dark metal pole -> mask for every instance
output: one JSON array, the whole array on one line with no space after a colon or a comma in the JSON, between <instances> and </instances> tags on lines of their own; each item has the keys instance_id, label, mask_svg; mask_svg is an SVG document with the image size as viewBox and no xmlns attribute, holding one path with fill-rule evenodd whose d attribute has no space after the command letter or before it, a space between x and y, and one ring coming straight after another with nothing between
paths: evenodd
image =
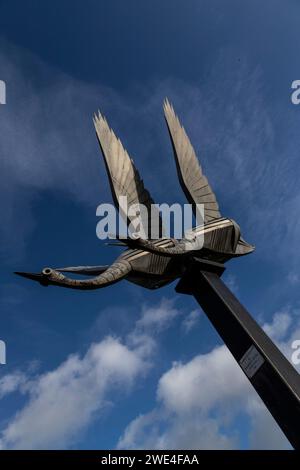
<instances>
[{"instance_id":1,"label":"dark metal pole","mask_svg":"<svg viewBox=\"0 0 300 470\"><path fill-rule=\"evenodd\" d=\"M225 268L221 264L206 262L195 259L191 268L180 280L176 288L177 292L193 295L204 311L245 374L294 448L300 450L300 376L294 368L223 282L220 277Z\"/></svg>"}]
</instances>

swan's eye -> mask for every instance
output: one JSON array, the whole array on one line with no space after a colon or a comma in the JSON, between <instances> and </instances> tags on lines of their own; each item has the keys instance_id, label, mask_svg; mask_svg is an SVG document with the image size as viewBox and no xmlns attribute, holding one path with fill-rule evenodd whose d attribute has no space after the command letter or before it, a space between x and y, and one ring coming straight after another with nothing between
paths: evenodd
<instances>
[{"instance_id":1,"label":"swan's eye","mask_svg":"<svg viewBox=\"0 0 300 470\"><path fill-rule=\"evenodd\" d=\"M52 273L52 269L48 268L44 268L42 272L42 274L48 276Z\"/></svg>"}]
</instances>

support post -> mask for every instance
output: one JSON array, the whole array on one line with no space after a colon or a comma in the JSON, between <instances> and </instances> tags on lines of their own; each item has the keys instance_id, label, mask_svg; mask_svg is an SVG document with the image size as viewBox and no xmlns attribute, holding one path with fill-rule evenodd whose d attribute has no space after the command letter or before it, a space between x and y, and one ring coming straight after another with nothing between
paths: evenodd
<instances>
[{"instance_id":1,"label":"support post","mask_svg":"<svg viewBox=\"0 0 300 470\"><path fill-rule=\"evenodd\" d=\"M300 376L294 368L219 277L225 269L221 264L208 262L198 259L194 259L191 269L183 276L176 287L177 292L193 295L219 334L241 368L294 448L300 451Z\"/></svg>"}]
</instances>

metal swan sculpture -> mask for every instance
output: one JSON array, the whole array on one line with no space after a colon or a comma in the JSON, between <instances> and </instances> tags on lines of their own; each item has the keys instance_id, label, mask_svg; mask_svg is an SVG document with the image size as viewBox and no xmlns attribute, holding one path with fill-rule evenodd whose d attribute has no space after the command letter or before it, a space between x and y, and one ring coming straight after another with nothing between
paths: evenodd
<instances>
[{"instance_id":1,"label":"metal swan sculpture","mask_svg":"<svg viewBox=\"0 0 300 470\"><path fill-rule=\"evenodd\" d=\"M122 240L127 249L109 266L84 266L60 268L45 268L39 273L15 272L20 276L37 281L43 286L54 285L73 289L90 290L105 287L124 279L150 289L154 289L164 286L182 275L187 268L191 255L205 260L222 263L232 258L242 256L252 252L255 248L243 240L237 223L230 219L222 217L214 194L202 170L192 145L184 129L181 125L170 103L166 100L164 104L164 112L173 148L179 181L188 201L192 206L195 215L197 204L204 204L204 223L190 229L186 236L180 240L162 237L152 240L139 238ZM95 129L103 156L115 204L118 210L122 210L119 203L121 196L126 196L129 204L143 204L150 214L154 202L146 188L132 160L120 141L109 127L104 117L100 113L94 117ZM90 276L90 278L82 279L71 278L62 273L69 273ZM203 242L200 249L196 242L200 236ZM159 233L162 234L162 221L159 217ZM151 224L151 215L147 223Z\"/></svg>"}]
</instances>

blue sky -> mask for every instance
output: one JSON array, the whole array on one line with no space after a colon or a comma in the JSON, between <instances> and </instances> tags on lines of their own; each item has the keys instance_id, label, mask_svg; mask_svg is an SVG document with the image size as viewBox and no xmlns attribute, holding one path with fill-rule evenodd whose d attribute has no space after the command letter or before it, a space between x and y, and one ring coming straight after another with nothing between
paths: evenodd
<instances>
[{"instance_id":1,"label":"blue sky","mask_svg":"<svg viewBox=\"0 0 300 470\"><path fill-rule=\"evenodd\" d=\"M7 343L7 365L0 365L0 447L5 448L263 448L288 448L288 444L193 299L175 294L173 285L152 293L125 282L96 292L79 292L37 285L13 276L15 270L39 271L44 266L109 263L118 255L118 248L105 247L96 237L96 206L112 199L92 123L92 114L100 108L133 158L156 202L186 202L179 188L171 147L162 112L162 102L166 95L172 102L191 139L220 204L222 213L239 221L245 239L256 246L255 254L229 263L223 278L290 359L292 339L300 339L299 296L299 223L300 193L299 188L300 108L291 103L291 82L299 78L298 24L299 2L217 1L123 1L47 2L0 1L0 79L7 83L7 104L0 106L0 149L1 163L0 184L1 319L0 338Z\"/></svg>"}]
</instances>

